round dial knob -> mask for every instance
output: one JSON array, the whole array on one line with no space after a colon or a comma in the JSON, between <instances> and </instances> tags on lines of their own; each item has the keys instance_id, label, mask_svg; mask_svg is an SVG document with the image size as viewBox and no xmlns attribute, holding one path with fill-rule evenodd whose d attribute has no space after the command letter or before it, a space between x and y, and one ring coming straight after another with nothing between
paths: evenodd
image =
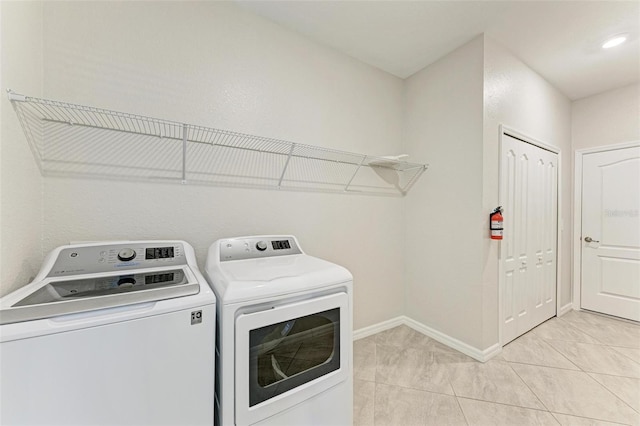
<instances>
[{"instance_id":1,"label":"round dial knob","mask_svg":"<svg viewBox=\"0 0 640 426\"><path fill-rule=\"evenodd\" d=\"M118 280L117 285L120 287L129 288L127 287L132 287L135 285L136 281L133 277L123 277Z\"/></svg>"},{"instance_id":2,"label":"round dial knob","mask_svg":"<svg viewBox=\"0 0 640 426\"><path fill-rule=\"evenodd\" d=\"M120 251L117 256L119 260L124 261L129 261L135 258L136 256L136 251L130 248L125 248L121 250Z\"/></svg>"},{"instance_id":3,"label":"round dial knob","mask_svg":"<svg viewBox=\"0 0 640 426\"><path fill-rule=\"evenodd\" d=\"M264 241L260 241L256 244L256 248L260 251L263 251L267 249L267 243Z\"/></svg>"}]
</instances>

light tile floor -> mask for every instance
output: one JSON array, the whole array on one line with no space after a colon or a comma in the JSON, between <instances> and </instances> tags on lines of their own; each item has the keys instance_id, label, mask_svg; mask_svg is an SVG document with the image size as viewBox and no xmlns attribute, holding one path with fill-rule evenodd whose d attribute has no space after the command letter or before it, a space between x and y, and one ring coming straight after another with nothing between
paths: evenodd
<instances>
[{"instance_id":1,"label":"light tile floor","mask_svg":"<svg viewBox=\"0 0 640 426\"><path fill-rule=\"evenodd\" d=\"M406 326L400 326L354 342L354 425L613 425L617 424L640 425L640 325L586 312L572 311L561 317L549 320L504 347L502 353L486 363L480 363L421 334Z\"/></svg>"}]
</instances>

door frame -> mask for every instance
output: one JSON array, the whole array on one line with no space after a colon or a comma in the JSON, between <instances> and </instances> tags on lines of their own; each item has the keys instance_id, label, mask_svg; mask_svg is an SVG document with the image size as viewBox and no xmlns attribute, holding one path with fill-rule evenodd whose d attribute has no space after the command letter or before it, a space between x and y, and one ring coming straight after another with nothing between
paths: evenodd
<instances>
[{"instance_id":1,"label":"door frame","mask_svg":"<svg viewBox=\"0 0 640 426\"><path fill-rule=\"evenodd\" d=\"M503 141L505 136L510 136L517 139L553 153L558 156L557 173L557 195L556 248L556 316L563 313L560 298L562 285L561 274L560 274L562 262L561 245L563 225L562 216L562 157L560 148L547 144L503 124L499 124L499 176L498 180L499 184L499 205L503 205L505 198L502 171L502 151L504 143ZM499 343L500 347L504 347L503 336L503 303L504 277L504 266L502 260L502 243L498 248L498 304L499 326Z\"/></svg>"},{"instance_id":2,"label":"door frame","mask_svg":"<svg viewBox=\"0 0 640 426\"><path fill-rule=\"evenodd\" d=\"M574 214L573 221L572 242L573 262L572 307L575 310L582 310L581 305L581 292L582 278L581 274L582 258L581 242L582 218L582 183L583 159L585 154L599 153L627 148L640 147L640 140L625 142L602 146L577 150L575 151L574 162L574 186L573 191L574 195L573 210Z\"/></svg>"}]
</instances>

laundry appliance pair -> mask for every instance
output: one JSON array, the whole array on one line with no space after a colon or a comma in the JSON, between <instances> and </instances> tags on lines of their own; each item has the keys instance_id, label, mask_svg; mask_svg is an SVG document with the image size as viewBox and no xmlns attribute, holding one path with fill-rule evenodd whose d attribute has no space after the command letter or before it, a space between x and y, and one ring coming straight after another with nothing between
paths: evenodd
<instances>
[{"instance_id":1,"label":"laundry appliance pair","mask_svg":"<svg viewBox=\"0 0 640 426\"><path fill-rule=\"evenodd\" d=\"M136 241L77 244L59 247L48 255L33 282L0 299L0 424L104 424L151 425L155 424L198 425L227 424L351 424L352 391L351 313L352 299L352 276L343 268L304 254L293 236L278 237L248 237L216 241L208 252L206 275L211 279L211 288L198 270L193 247L183 241Z\"/></svg>"}]
</instances>

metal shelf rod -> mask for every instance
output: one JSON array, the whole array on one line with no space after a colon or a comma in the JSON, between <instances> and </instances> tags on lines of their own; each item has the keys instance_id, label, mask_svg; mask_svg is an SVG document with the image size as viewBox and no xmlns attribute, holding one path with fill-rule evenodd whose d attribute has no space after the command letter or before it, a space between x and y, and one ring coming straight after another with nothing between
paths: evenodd
<instances>
[{"instance_id":1,"label":"metal shelf rod","mask_svg":"<svg viewBox=\"0 0 640 426\"><path fill-rule=\"evenodd\" d=\"M294 150L296 145L295 143L292 143L291 146L287 159L284 166L278 183L278 187L281 187L282 182L284 177L290 161Z\"/></svg>"},{"instance_id":2,"label":"metal shelf rod","mask_svg":"<svg viewBox=\"0 0 640 426\"><path fill-rule=\"evenodd\" d=\"M183 124L183 129L182 150L182 184L186 183L186 165L187 145L187 140L188 126L185 124Z\"/></svg>"},{"instance_id":3,"label":"metal shelf rod","mask_svg":"<svg viewBox=\"0 0 640 426\"><path fill-rule=\"evenodd\" d=\"M360 162L357 166L357 167L350 179L345 186L344 191L347 191L352 182L355 178L357 176L358 172L363 164L367 157L366 155L364 156L363 156Z\"/></svg>"},{"instance_id":4,"label":"metal shelf rod","mask_svg":"<svg viewBox=\"0 0 640 426\"><path fill-rule=\"evenodd\" d=\"M151 136L161 138L169 139L178 141L182 141L184 139L182 137L178 137L163 135L161 131L157 134L147 132L110 127L89 124L69 121L67 120L61 120L45 118L42 118L42 121L73 126L83 127L104 130L138 135L147 136ZM204 142L189 140L189 142L200 143L207 143Z\"/></svg>"}]
</instances>

